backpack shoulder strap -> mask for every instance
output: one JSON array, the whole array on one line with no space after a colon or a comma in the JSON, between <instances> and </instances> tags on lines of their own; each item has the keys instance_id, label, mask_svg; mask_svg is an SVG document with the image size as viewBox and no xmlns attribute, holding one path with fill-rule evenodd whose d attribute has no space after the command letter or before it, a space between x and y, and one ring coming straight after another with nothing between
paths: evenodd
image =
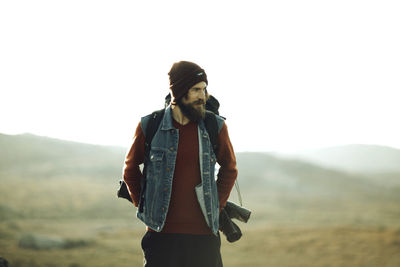
<instances>
[{"instance_id":1,"label":"backpack shoulder strap","mask_svg":"<svg viewBox=\"0 0 400 267\"><path fill-rule=\"evenodd\" d=\"M146 160L150 152L151 143L154 136L157 131L165 112L165 108L160 110L154 111L147 119L147 121L143 120L142 121L145 125L142 126L145 128L143 128L145 136L145 160Z\"/></svg>"},{"instance_id":2,"label":"backpack shoulder strap","mask_svg":"<svg viewBox=\"0 0 400 267\"><path fill-rule=\"evenodd\" d=\"M165 109L160 109L162 110L155 111L149 115L142 118L141 123L142 129L144 132L145 138L144 159L143 178L145 178L141 180L141 190L139 200L139 204L138 211L143 212L145 197L146 183L147 163L149 160L149 156L151 147L151 143L154 136L157 131L165 112Z\"/></svg>"},{"instance_id":3,"label":"backpack shoulder strap","mask_svg":"<svg viewBox=\"0 0 400 267\"><path fill-rule=\"evenodd\" d=\"M206 129L210 139L214 152L215 155L217 155L218 147L217 141L218 139L218 126L215 114L214 113L210 111L206 111L205 117L204 121Z\"/></svg>"},{"instance_id":4,"label":"backpack shoulder strap","mask_svg":"<svg viewBox=\"0 0 400 267\"><path fill-rule=\"evenodd\" d=\"M161 110L155 111L151 114L146 116L141 119L141 124L142 130L145 136L145 142L144 161L147 162L150 151L151 142L160 124L164 114L165 110ZM126 183L122 179L120 182L120 187L117 192L117 196L124 198L132 202L132 200L129 194ZM141 180L141 192L139 198L139 211L143 213L143 208L144 194L143 194L145 187L145 180ZM144 177L146 172L146 163L143 171Z\"/></svg>"},{"instance_id":5,"label":"backpack shoulder strap","mask_svg":"<svg viewBox=\"0 0 400 267\"><path fill-rule=\"evenodd\" d=\"M210 111L206 110L206 115L204 120L205 126L209 136L211 144L212 144L214 153L217 157L218 149L218 136L219 132L222 128L225 118L221 116L217 115ZM237 191L239 203L241 207L242 205L242 199L239 186L237 179L235 181L235 187Z\"/></svg>"},{"instance_id":6,"label":"backpack shoulder strap","mask_svg":"<svg viewBox=\"0 0 400 267\"><path fill-rule=\"evenodd\" d=\"M156 111L142 119L142 126L144 131L145 137L145 161L149 154L152 140L160 124L165 112L165 109L161 109ZM206 110L206 113L204 121L206 129L209 135L211 144L212 144L214 152L217 156L218 148L218 134L222 127L224 120L224 118L217 115L210 111Z\"/></svg>"},{"instance_id":7,"label":"backpack shoulder strap","mask_svg":"<svg viewBox=\"0 0 400 267\"><path fill-rule=\"evenodd\" d=\"M210 111L206 110L206 113L204 121L206 129L208 133L214 152L216 156L218 152L218 135L220 130L221 130L224 120L223 118Z\"/></svg>"}]
</instances>

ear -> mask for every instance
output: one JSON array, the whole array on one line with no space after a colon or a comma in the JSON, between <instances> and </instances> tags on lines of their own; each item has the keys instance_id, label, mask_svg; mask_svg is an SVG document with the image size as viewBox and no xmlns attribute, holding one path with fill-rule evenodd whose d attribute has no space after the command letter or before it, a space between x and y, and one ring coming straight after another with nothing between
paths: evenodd
<instances>
[{"instance_id":1,"label":"ear","mask_svg":"<svg viewBox=\"0 0 400 267\"><path fill-rule=\"evenodd\" d=\"M190 90L189 90L183 95L182 99L183 98L186 100L188 100L189 96L188 97L189 93Z\"/></svg>"}]
</instances>

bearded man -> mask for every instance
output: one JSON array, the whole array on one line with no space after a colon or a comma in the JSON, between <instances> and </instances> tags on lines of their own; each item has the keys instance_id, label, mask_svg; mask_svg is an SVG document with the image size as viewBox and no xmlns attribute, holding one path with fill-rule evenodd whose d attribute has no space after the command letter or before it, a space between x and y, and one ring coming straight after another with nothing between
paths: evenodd
<instances>
[{"instance_id":1,"label":"bearded man","mask_svg":"<svg viewBox=\"0 0 400 267\"><path fill-rule=\"evenodd\" d=\"M177 267L183 266L202 267L222 266L220 249L221 243L219 233L219 213L226 203L237 176L236 159L224 119L215 114L218 126L217 151L215 155L205 125L205 104L209 96L207 92L208 80L204 69L192 62L182 61L174 63L168 74L170 81L171 104L167 107L151 142L147 160L145 160L145 151L146 131L151 115L143 117L137 127L132 144L126 155L123 177L134 204L138 208L137 216L146 226L146 232L143 237L141 244L144 255L144 267L170 266ZM216 180L214 175L216 161L220 166ZM145 178L140 168L141 163L145 164Z\"/></svg>"}]
</instances>

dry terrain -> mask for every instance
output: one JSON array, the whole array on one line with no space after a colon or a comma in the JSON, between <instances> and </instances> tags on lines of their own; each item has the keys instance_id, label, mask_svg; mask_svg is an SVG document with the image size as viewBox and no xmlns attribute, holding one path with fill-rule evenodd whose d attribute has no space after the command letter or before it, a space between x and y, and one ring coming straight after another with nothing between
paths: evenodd
<instances>
[{"instance_id":1,"label":"dry terrain","mask_svg":"<svg viewBox=\"0 0 400 267\"><path fill-rule=\"evenodd\" d=\"M289 266L331 266L400 267L400 175L396 172L364 175L325 168L296 160L280 159L268 154L256 153L240 153L238 157L239 175L244 206L252 210L252 216L247 224L237 222L244 235L237 243L228 243L221 234L224 265L228 267ZM123 149L100 147L27 136L23 136L19 139L0 136L0 257L6 258L12 267L57 267L142 266L142 255L140 241L145 228L135 217L135 209L128 201L115 198L124 155ZM38 237L47 242L45 247L32 243ZM234 190L231 200L238 203L237 195Z\"/></svg>"}]
</instances>

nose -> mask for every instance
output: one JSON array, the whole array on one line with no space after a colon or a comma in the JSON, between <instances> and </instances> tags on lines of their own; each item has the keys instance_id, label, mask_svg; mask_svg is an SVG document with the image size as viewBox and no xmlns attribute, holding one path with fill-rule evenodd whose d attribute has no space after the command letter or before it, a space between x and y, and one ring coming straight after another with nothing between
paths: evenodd
<instances>
[{"instance_id":1,"label":"nose","mask_svg":"<svg viewBox=\"0 0 400 267\"><path fill-rule=\"evenodd\" d=\"M206 97L206 90L205 89L203 90L199 90L201 91L200 94L201 98L204 100Z\"/></svg>"}]
</instances>

